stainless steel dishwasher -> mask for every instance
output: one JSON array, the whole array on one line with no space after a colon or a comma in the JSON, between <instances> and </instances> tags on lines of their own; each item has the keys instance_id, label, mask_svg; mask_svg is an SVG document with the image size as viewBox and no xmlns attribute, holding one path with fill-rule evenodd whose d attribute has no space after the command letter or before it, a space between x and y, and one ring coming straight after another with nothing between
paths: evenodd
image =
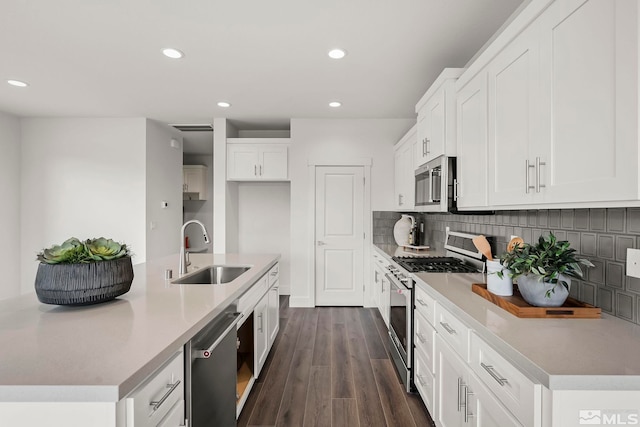
<instances>
[{"instance_id":1,"label":"stainless steel dishwasher","mask_svg":"<svg viewBox=\"0 0 640 427\"><path fill-rule=\"evenodd\" d=\"M218 316L187 344L185 357L186 407L186 415L190 427L236 426L236 325L241 319L241 313L237 313L237 301Z\"/></svg>"}]
</instances>

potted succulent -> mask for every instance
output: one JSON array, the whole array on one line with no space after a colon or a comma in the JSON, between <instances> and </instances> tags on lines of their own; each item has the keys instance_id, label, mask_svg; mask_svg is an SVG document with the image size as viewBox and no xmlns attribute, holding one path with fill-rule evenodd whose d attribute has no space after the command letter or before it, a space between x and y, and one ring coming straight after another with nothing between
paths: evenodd
<instances>
[{"instance_id":1,"label":"potted succulent","mask_svg":"<svg viewBox=\"0 0 640 427\"><path fill-rule=\"evenodd\" d=\"M569 294L571 278L581 279L584 275L581 266L590 267L594 266L590 261L584 258L578 257L568 241L559 241L552 232L547 236L540 236L536 244L528 244L516 245L513 250L500 256L504 269L510 270L510 277L517 280L518 288L524 299L531 305L545 307L551 307L562 306ZM499 272L500 276L504 272Z\"/></svg>"},{"instance_id":2,"label":"potted succulent","mask_svg":"<svg viewBox=\"0 0 640 427\"><path fill-rule=\"evenodd\" d=\"M36 257L40 261L35 281L35 290L38 298L42 303L64 305L82 305L93 304L111 300L129 291L133 278L133 270L130 251L126 244L119 243L111 239L101 237L96 239L89 239L82 241L76 238L71 238L59 245L55 245L40 252Z\"/></svg>"}]
</instances>

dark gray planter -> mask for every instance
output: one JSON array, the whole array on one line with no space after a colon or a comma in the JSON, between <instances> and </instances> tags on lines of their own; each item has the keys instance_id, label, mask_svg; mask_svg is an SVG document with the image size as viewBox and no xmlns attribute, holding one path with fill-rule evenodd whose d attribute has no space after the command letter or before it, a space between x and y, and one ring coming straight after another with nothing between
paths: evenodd
<instances>
[{"instance_id":1,"label":"dark gray planter","mask_svg":"<svg viewBox=\"0 0 640 427\"><path fill-rule=\"evenodd\" d=\"M111 300L129 291L134 276L131 257L125 257L114 260L75 264L50 264L40 263L38 269L35 281L35 288L38 299L45 304L70 305L84 305L100 303Z\"/></svg>"}]
</instances>

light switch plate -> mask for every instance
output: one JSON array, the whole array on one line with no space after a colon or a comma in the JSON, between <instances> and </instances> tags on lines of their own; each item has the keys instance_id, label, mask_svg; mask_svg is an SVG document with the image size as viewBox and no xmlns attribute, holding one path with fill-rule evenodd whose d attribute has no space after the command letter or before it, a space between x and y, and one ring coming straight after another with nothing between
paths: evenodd
<instances>
[{"instance_id":1,"label":"light switch plate","mask_svg":"<svg viewBox=\"0 0 640 427\"><path fill-rule=\"evenodd\" d=\"M627 248L627 256L626 275L632 277L640 278L640 249Z\"/></svg>"}]
</instances>

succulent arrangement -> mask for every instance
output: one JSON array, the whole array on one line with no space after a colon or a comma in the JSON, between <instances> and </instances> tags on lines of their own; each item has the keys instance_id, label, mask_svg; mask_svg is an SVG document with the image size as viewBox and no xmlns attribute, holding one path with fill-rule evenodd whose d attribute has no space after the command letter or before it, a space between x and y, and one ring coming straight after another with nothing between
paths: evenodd
<instances>
[{"instance_id":1,"label":"succulent arrangement","mask_svg":"<svg viewBox=\"0 0 640 427\"><path fill-rule=\"evenodd\" d=\"M500 259L505 269L510 269L512 278L531 274L538 277L539 281L554 284L560 283L568 290L569 286L562 276L580 279L584 276L581 266L590 267L594 266L589 260L576 256L576 250L570 247L569 241L559 241L552 232L547 236L540 236L536 244L517 244L512 251L501 254ZM501 277L503 272L496 273Z\"/></svg>"},{"instance_id":2,"label":"succulent arrangement","mask_svg":"<svg viewBox=\"0 0 640 427\"><path fill-rule=\"evenodd\" d=\"M60 245L56 245L44 250L37 255L37 259L41 262L47 264L68 264L87 263L118 259L131 255L129 248L124 244L103 237L81 241L73 236Z\"/></svg>"}]
</instances>

